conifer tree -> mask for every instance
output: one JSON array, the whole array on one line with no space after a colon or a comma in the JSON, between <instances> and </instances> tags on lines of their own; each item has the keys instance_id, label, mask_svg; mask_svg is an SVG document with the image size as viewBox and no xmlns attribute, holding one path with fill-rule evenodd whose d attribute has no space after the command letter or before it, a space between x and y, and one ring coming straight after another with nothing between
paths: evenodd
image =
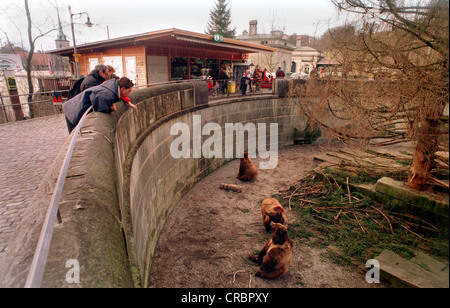
<instances>
[{"instance_id":1,"label":"conifer tree","mask_svg":"<svg viewBox=\"0 0 450 308\"><path fill-rule=\"evenodd\" d=\"M206 33L212 35L216 34L220 34L227 38L234 38L236 34L236 27L230 30L231 20L231 9L227 7L229 3L225 0L216 0L215 6L210 12L210 20L208 23Z\"/></svg>"}]
</instances>

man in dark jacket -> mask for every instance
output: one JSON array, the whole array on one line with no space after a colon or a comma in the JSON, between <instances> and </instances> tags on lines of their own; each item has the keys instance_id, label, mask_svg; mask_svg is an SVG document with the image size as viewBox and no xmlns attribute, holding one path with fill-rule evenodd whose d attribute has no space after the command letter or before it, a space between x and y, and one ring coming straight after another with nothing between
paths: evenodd
<instances>
[{"instance_id":1,"label":"man in dark jacket","mask_svg":"<svg viewBox=\"0 0 450 308\"><path fill-rule=\"evenodd\" d=\"M120 80L114 79L109 80L99 85L87 89L64 103L62 107L66 117L66 121L69 133L74 129L87 109L92 105L94 111L98 112L109 113L116 108L112 105L116 102L119 101L121 97L128 97L132 87L133 87L133 83L126 77L122 77Z\"/></svg>"},{"instance_id":2,"label":"man in dark jacket","mask_svg":"<svg viewBox=\"0 0 450 308\"><path fill-rule=\"evenodd\" d=\"M109 70L107 66L103 64L98 64L84 79L80 86L80 92L81 92L91 87L99 85L103 83L107 78L109 74Z\"/></svg>"}]
</instances>

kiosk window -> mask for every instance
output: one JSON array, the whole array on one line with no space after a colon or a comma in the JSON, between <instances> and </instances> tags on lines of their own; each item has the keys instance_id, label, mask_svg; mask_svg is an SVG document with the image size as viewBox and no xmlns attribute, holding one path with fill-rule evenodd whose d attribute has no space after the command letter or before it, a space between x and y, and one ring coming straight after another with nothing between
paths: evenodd
<instances>
[{"instance_id":1,"label":"kiosk window","mask_svg":"<svg viewBox=\"0 0 450 308\"><path fill-rule=\"evenodd\" d=\"M206 59L206 67L209 71L209 72L213 79L218 79L219 65L219 60L217 59Z\"/></svg>"},{"instance_id":2,"label":"kiosk window","mask_svg":"<svg viewBox=\"0 0 450 308\"><path fill-rule=\"evenodd\" d=\"M187 79L188 69L187 65L188 63L187 58L183 57L175 57L171 58L171 79L174 80Z\"/></svg>"},{"instance_id":3,"label":"kiosk window","mask_svg":"<svg viewBox=\"0 0 450 308\"><path fill-rule=\"evenodd\" d=\"M191 79L193 79L198 78L202 76L202 70L204 67L204 59L200 58L190 58L190 67Z\"/></svg>"}]
</instances>

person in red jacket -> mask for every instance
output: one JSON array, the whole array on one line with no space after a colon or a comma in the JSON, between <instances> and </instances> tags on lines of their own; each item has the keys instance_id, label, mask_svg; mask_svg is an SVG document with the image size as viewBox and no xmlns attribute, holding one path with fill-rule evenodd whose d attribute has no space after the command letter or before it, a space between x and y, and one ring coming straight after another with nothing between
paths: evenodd
<instances>
[{"instance_id":1,"label":"person in red jacket","mask_svg":"<svg viewBox=\"0 0 450 308\"><path fill-rule=\"evenodd\" d=\"M281 68L282 67L278 67L277 71L276 72L276 78L279 79L283 79L285 77L285 73L284 72Z\"/></svg>"},{"instance_id":2,"label":"person in red jacket","mask_svg":"<svg viewBox=\"0 0 450 308\"><path fill-rule=\"evenodd\" d=\"M262 77L262 73L260 69L259 65L257 65L254 71L253 76L253 81L256 86L256 90L254 91L260 91L261 81Z\"/></svg>"}]
</instances>

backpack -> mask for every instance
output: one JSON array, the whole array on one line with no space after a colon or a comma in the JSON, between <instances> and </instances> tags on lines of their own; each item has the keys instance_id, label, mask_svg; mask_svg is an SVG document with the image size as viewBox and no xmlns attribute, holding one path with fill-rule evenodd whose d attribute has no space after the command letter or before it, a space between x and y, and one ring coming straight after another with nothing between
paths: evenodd
<instances>
[{"instance_id":1,"label":"backpack","mask_svg":"<svg viewBox=\"0 0 450 308\"><path fill-rule=\"evenodd\" d=\"M68 100L72 98L78 94L82 92L80 88L81 88L81 85L85 78L84 76L76 81L74 85L69 91L67 99Z\"/></svg>"}]
</instances>

